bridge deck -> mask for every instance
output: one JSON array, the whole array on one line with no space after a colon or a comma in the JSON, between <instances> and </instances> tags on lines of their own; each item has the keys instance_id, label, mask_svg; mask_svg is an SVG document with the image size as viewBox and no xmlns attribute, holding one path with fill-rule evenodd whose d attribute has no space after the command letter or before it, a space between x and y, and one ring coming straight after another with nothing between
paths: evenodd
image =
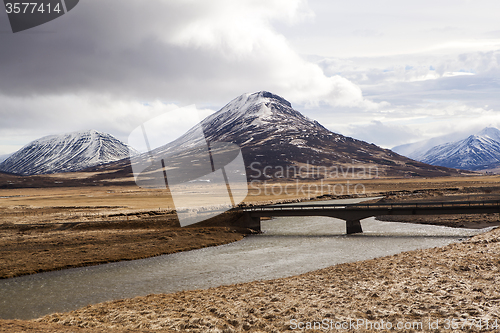
<instances>
[{"instance_id":1,"label":"bridge deck","mask_svg":"<svg viewBox=\"0 0 500 333\"><path fill-rule=\"evenodd\" d=\"M353 233L362 232L360 220L369 217L385 215L432 215L455 214L469 214L500 213L500 200L490 201L427 202L374 203L338 204L317 204L291 205L278 205L250 207L241 209L244 212L256 223L257 218L260 222L260 217L297 216L327 216L341 219L346 221L348 234Z\"/></svg>"},{"instance_id":2,"label":"bridge deck","mask_svg":"<svg viewBox=\"0 0 500 333\"><path fill-rule=\"evenodd\" d=\"M271 211L294 210L336 209L353 209L360 210L386 208L394 209L401 208L418 208L416 209L425 208L463 207L500 207L500 200L492 200L488 201L461 201L449 202L451 201L443 202L413 202L391 203L366 203L344 204L315 204L293 205L277 205L259 206L243 208L242 211L252 212L257 211Z\"/></svg>"}]
</instances>

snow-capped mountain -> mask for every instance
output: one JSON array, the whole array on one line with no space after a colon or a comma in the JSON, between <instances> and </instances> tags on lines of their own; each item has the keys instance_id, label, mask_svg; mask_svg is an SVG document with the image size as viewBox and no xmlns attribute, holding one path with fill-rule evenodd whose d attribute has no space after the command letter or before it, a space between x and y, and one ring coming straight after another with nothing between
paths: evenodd
<instances>
[{"instance_id":1,"label":"snow-capped mountain","mask_svg":"<svg viewBox=\"0 0 500 333\"><path fill-rule=\"evenodd\" d=\"M244 94L234 99L220 110L204 119L201 123L205 139L196 126L176 140L152 151L150 156L177 156L187 149L206 140L209 144L217 142L231 142L241 147L249 176L257 174L263 176L262 169L267 168L272 174L280 167L285 168L292 165L297 166L306 164L311 166L333 168L343 166L349 166L359 168L377 168L379 176L388 175L394 176L413 175L446 175L451 173L449 169L434 167L408 159L389 150L355 139L331 132L316 121L312 120L293 109L290 103L281 97L266 91L251 94Z\"/></svg>"},{"instance_id":2,"label":"snow-capped mountain","mask_svg":"<svg viewBox=\"0 0 500 333\"><path fill-rule=\"evenodd\" d=\"M208 143L215 142L229 142L237 144L242 148L258 147L261 152L265 146L272 151L274 146L282 152L284 146L300 149L308 148L307 143L313 138L317 139L321 138L336 141L346 139L342 136L331 132L315 121L311 120L292 108L291 104L281 97L265 91L242 95L233 100L217 112L207 117L200 123L205 139ZM193 145L201 142L204 138L200 136L197 130L194 128L173 142L158 149L163 150L175 150Z\"/></svg>"},{"instance_id":3,"label":"snow-capped mountain","mask_svg":"<svg viewBox=\"0 0 500 333\"><path fill-rule=\"evenodd\" d=\"M129 156L129 147L111 135L93 130L76 132L60 135L55 135L47 136L31 142L12 155L0 164L0 171L24 175L47 174L52 173L78 171L90 167L115 161L120 160Z\"/></svg>"},{"instance_id":4,"label":"snow-capped mountain","mask_svg":"<svg viewBox=\"0 0 500 333\"><path fill-rule=\"evenodd\" d=\"M470 135L465 139L436 146L427 151L420 159L422 162L434 165L469 170L480 170L485 169L494 164L500 163L500 132L497 128L488 127L474 135Z\"/></svg>"},{"instance_id":5,"label":"snow-capped mountain","mask_svg":"<svg viewBox=\"0 0 500 333\"><path fill-rule=\"evenodd\" d=\"M412 143L395 146L391 150L399 154L410 158L419 161L421 161L426 152L436 146L444 144L461 140L475 133L477 131L465 131L463 132L456 132Z\"/></svg>"}]
</instances>

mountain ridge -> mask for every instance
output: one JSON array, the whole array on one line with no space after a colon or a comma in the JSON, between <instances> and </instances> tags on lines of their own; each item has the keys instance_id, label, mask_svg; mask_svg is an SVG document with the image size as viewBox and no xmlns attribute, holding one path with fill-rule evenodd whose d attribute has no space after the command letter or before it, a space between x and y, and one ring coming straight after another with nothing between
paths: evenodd
<instances>
[{"instance_id":1,"label":"mountain ridge","mask_svg":"<svg viewBox=\"0 0 500 333\"><path fill-rule=\"evenodd\" d=\"M315 171L336 168L366 169L371 168L377 171L375 177L399 177L460 175L459 171L441 167L433 166L409 159L394 152L363 141L332 132L315 120L309 118L293 108L290 102L275 94L265 91L247 93L239 96L228 103L218 111L209 116L177 139L145 154L135 156L134 159L145 161L156 156L173 156L180 155L191 147L201 144L210 145L220 142L228 142L238 145L241 149L247 173L248 180L269 178L261 170L283 168L298 168L307 166L308 173L301 178L325 178L325 170L322 175ZM98 146L93 145L91 150L79 155L84 150L89 135L100 135L97 131L68 133L66 141L59 136L48 136L32 142L0 164L0 171L22 174L37 174L75 171L102 172L96 179L131 176L133 169L130 164L129 151L134 155L135 150L122 142L118 153L111 148L111 158L95 158L103 156ZM60 156L62 152L70 152L67 163L62 163ZM108 134L101 133L108 141L120 141ZM51 150L38 150L45 145L49 145Z\"/></svg>"}]
</instances>

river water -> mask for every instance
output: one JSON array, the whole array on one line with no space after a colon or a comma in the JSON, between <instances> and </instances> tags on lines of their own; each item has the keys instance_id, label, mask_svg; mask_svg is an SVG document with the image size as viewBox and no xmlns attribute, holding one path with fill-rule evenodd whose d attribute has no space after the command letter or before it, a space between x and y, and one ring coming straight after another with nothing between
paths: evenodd
<instances>
[{"instance_id":1,"label":"river water","mask_svg":"<svg viewBox=\"0 0 500 333\"><path fill-rule=\"evenodd\" d=\"M442 246L483 232L487 229L478 230L460 229L436 226L377 221L373 218L362 220L363 234L345 235L345 221L324 217L286 217L262 222L263 234L252 235L237 243L145 259L43 273L15 278L0 280L0 319L31 319L55 312L69 311L94 303L155 293L170 293L178 291L214 287L222 285L291 276L341 263L350 262L390 255L409 250ZM338 200L334 203L349 203Z\"/></svg>"}]
</instances>

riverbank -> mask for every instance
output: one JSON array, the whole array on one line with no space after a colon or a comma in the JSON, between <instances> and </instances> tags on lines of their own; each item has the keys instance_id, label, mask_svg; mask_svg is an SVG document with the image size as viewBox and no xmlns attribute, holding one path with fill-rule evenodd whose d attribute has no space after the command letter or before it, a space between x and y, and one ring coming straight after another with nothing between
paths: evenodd
<instances>
[{"instance_id":1,"label":"riverbank","mask_svg":"<svg viewBox=\"0 0 500 333\"><path fill-rule=\"evenodd\" d=\"M114 329L123 332L142 331L174 332L274 332L293 331L294 324L325 320L334 324L352 320L363 320L370 323L380 322L422 324L424 329L412 331L433 331L428 329L429 322L434 325L437 319L438 331L446 330L446 325L456 322L467 327L474 320L482 319L482 326L488 319L489 331L496 320L500 326L500 230L496 229L463 242L443 247L406 252L391 256L358 262L338 265L293 277L225 286L203 290L188 291L171 294L154 295L92 305L67 313L50 315L34 321L26 322L4 321L1 326L10 325L11 333L24 325L36 328L40 325L54 325L54 332L62 332L63 328L81 332ZM362 325L356 331L371 331Z\"/></svg>"},{"instance_id":2,"label":"riverbank","mask_svg":"<svg viewBox=\"0 0 500 333\"><path fill-rule=\"evenodd\" d=\"M123 216L119 219L96 222L72 222L39 224L0 224L0 278L8 278L42 272L58 270L74 267L81 267L113 262L138 259L151 257L230 243L243 239L245 235L253 233L253 230L233 227L223 219L232 219L224 215L220 217L218 226L190 227L181 228L173 214L151 214L147 213L139 218L129 221L127 216Z\"/></svg>"},{"instance_id":3,"label":"riverbank","mask_svg":"<svg viewBox=\"0 0 500 333\"><path fill-rule=\"evenodd\" d=\"M479 229L491 227L500 226L500 214L496 213L492 214L475 214L439 215L417 216L408 216L400 215L382 216L375 218L380 221L395 222L412 223L419 224L438 225L458 228Z\"/></svg>"}]
</instances>

